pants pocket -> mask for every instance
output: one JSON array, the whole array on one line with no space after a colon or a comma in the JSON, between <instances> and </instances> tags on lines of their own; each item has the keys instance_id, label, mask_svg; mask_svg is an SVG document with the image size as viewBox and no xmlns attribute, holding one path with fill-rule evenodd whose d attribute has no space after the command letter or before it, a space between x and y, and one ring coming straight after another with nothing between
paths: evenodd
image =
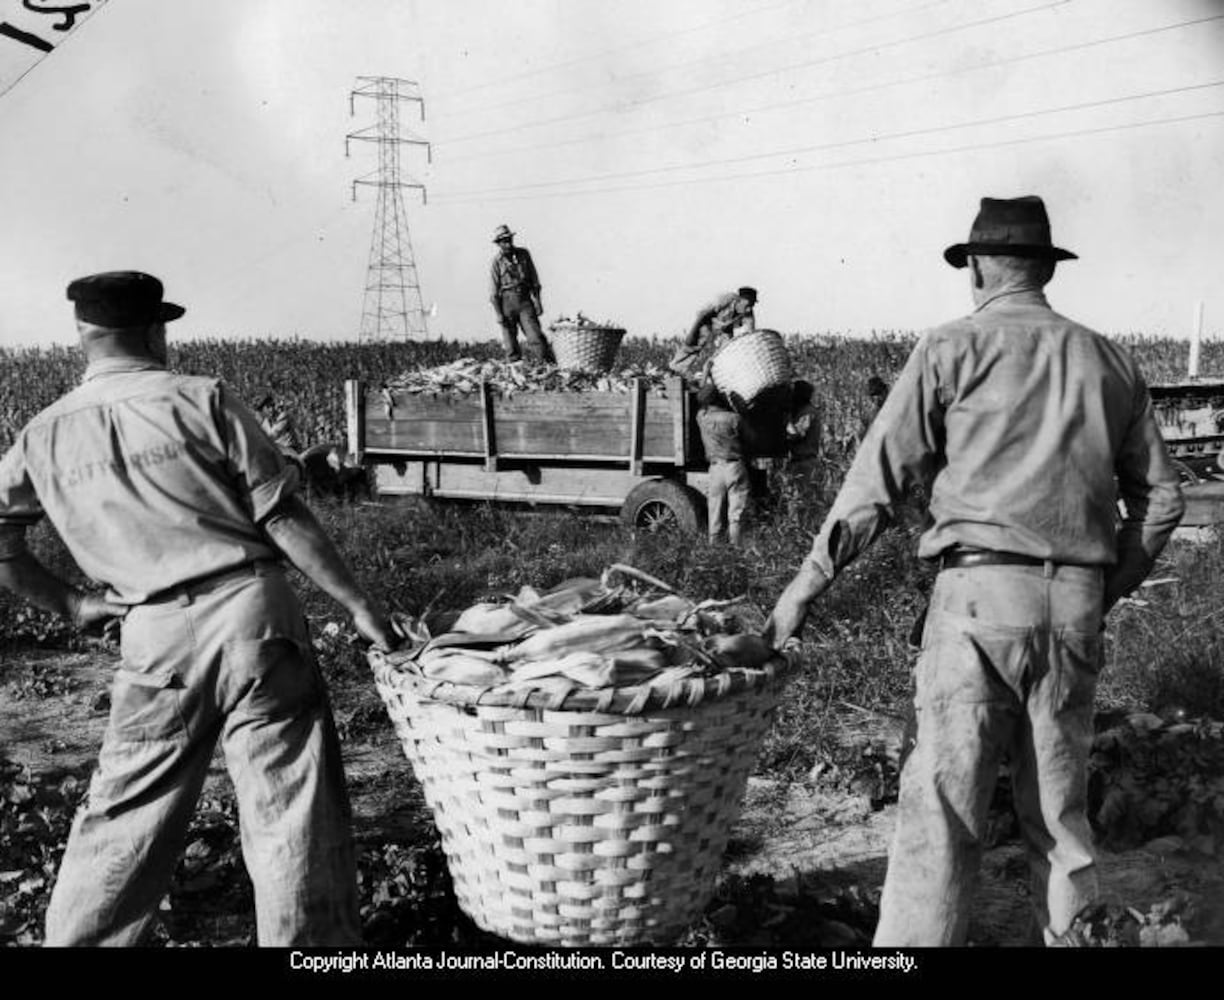
<instances>
[{"instance_id":1,"label":"pants pocket","mask_svg":"<svg viewBox=\"0 0 1224 1000\"><path fill-rule=\"evenodd\" d=\"M165 667L141 670L124 667L116 670L112 686L109 731L113 736L126 741L165 739L184 734L186 730L181 707L182 681L172 669Z\"/></svg>"},{"instance_id":2,"label":"pants pocket","mask_svg":"<svg viewBox=\"0 0 1224 1000\"><path fill-rule=\"evenodd\" d=\"M323 686L314 657L295 641L286 637L234 640L225 644L224 669L237 693L235 709L249 716L271 719L286 719L315 708L322 700Z\"/></svg>"}]
</instances>

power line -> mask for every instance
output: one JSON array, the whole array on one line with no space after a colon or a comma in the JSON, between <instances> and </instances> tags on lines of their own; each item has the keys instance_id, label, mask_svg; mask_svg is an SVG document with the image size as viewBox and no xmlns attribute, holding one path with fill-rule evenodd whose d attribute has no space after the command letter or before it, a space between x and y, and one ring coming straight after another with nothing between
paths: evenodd
<instances>
[{"instance_id":1,"label":"power line","mask_svg":"<svg viewBox=\"0 0 1224 1000\"><path fill-rule=\"evenodd\" d=\"M601 108L592 111L576 113L460 136L434 143L435 147L520 131L525 128L532 128L601 115L610 111L620 111L663 100L669 100L800 69L804 69L858 55L875 53L917 41L923 41L1005 21L1061 6L1071 0L1054 0L1035 7L943 28L855 50L851 50L816 59L784 66L689 89L656 95Z\"/></svg>"},{"instance_id":2,"label":"power line","mask_svg":"<svg viewBox=\"0 0 1224 1000\"><path fill-rule=\"evenodd\" d=\"M610 86L620 86L633 80L681 70L729 58L727 54L719 53L649 71L642 71L621 76L612 81L566 88L528 97L470 109L458 114L469 114L499 110L509 107L516 107L528 101L542 100L555 96L569 96L578 92ZM780 42L793 43L827 36L847 29L913 15L929 9L947 4L951 0L931 0L922 5L882 15L877 15L801 35L796 35L751 46L735 51L734 56L740 56L755 49L767 48Z\"/></svg>"},{"instance_id":3,"label":"power line","mask_svg":"<svg viewBox=\"0 0 1224 1000\"><path fill-rule=\"evenodd\" d=\"M1224 80L1209 82L1053 107L984 118L969 121L888 133L880 133L860 138L836 141L692 163L678 164L550 181L541 181L507 187L457 192L454 197L493 194L565 185L584 184L743 163L882 141L936 134L949 131L1022 120L1052 114L1082 110L1224 86Z\"/></svg>"},{"instance_id":4,"label":"power line","mask_svg":"<svg viewBox=\"0 0 1224 1000\"><path fill-rule=\"evenodd\" d=\"M645 134L771 111L787 109L848 96L854 96L899 86L931 81L986 69L993 69L1026 61L1088 49L1224 19L1224 13L1048 49L992 60L948 70L895 79L874 84L823 93L797 99L754 106L731 112L724 112L631 129L597 133L565 139L453 157L452 162L474 160L578 144L615 137Z\"/></svg>"},{"instance_id":5,"label":"power line","mask_svg":"<svg viewBox=\"0 0 1224 1000\"><path fill-rule=\"evenodd\" d=\"M1083 129L939 149L802 166L796 166L713 177L666 181L649 184L571 191L550 192L544 194L475 198L439 198L442 202L452 204L468 202L537 200L541 198L583 196L598 194L630 192L711 182L748 180L784 174L867 165L1011 146L1051 140L1073 138L1164 124L1182 123L1213 118L1224 118L1224 110L1189 115L1161 118L1088 129Z\"/></svg>"},{"instance_id":6,"label":"power line","mask_svg":"<svg viewBox=\"0 0 1224 1000\"><path fill-rule=\"evenodd\" d=\"M747 11L743 11L694 26L665 33L646 39L531 70L485 82L456 92L453 96L457 97L524 79L586 63L592 60L654 45L686 35L695 33L748 17L756 16L766 11L794 5L798 0L784 0L784 2L765 4ZM460 115L471 112L455 112Z\"/></svg>"}]
</instances>

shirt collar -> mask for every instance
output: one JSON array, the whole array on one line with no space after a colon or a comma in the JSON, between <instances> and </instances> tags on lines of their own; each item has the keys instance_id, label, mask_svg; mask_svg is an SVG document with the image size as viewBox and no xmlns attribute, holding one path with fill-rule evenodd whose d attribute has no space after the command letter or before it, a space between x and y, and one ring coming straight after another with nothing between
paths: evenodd
<instances>
[{"instance_id":1,"label":"shirt collar","mask_svg":"<svg viewBox=\"0 0 1224 1000\"><path fill-rule=\"evenodd\" d=\"M166 366L157 360L149 358L112 357L99 359L89 363L86 367L82 381L89 381L97 377L110 374L157 370L165 370Z\"/></svg>"},{"instance_id":2,"label":"shirt collar","mask_svg":"<svg viewBox=\"0 0 1224 1000\"><path fill-rule=\"evenodd\" d=\"M975 308L974 312L980 312L1006 299L1006 305L1032 305L1050 308L1042 288L1033 288L1019 288L1002 291L990 297Z\"/></svg>"}]
</instances>

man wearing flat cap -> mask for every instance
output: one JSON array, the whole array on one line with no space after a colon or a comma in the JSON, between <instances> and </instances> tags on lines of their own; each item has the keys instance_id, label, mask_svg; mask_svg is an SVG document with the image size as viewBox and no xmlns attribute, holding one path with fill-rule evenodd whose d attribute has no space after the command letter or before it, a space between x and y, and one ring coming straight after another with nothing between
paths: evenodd
<instances>
[{"instance_id":1,"label":"man wearing flat cap","mask_svg":"<svg viewBox=\"0 0 1224 1000\"><path fill-rule=\"evenodd\" d=\"M493 241L498 247L498 252L491 263L490 300L502 329L504 347L507 360L518 361L522 356L518 338L520 328L539 360L552 363L554 359L552 350L541 330L540 321L542 310L540 279L530 253L526 248L514 246L514 233L504 223L494 232Z\"/></svg>"},{"instance_id":2,"label":"man wearing flat cap","mask_svg":"<svg viewBox=\"0 0 1224 1000\"><path fill-rule=\"evenodd\" d=\"M697 371L703 354L708 362L721 346L736 335L755 332L755 306L758 296L756 288L744 286L733 292L725 293L699 309L683 343L671 361L671 368L681 374L691 374Z\"/></svg>"},{"instance_id":3,"label":"man wearing flat cap","mask_svg":"<svg viewBox=\"0 0 1224 1000\"><path fill-rule=\"evenodd\" d=\"M29 421L0 463L0 586L84 626L122 618L119 667L113 680L109 722L86 802L76 816L46 916L48 945L127 945L145 942L170 879L219 738L238 799L245 864L253 882L259 942L268 945L349 945L361 942L348 800L336 733L303 615L281 565L284 557L349 611L360 634L385 649L395 644L388 617L362 589L297 492L298 474L260 428L259 420L216 379L168 372L165 326L185 311L163 300L162 282L148 274L126 271L90 275L67 286L87 364L82 384ZM105 593L77 590L48 571L25 547L26 528L47 516L85 576L105 586Z\"/></svg>"},{"instance_id":4,"label":"man wearing flat cap","mask_svg":"<svg viewBox=\"0 0 1224 1000\"><path fill-rule=\"evenodd\" d=\"M1030 859L1035 942L1062 944L1074 918L1098 893L1086 798L1095 686L1102 659L1103 616L1144 579L1180 519L1184 503L1143 379L1128 351L1051 309L1043 291L1058 263L1076 256L1054 245L1042 199L1030 197L982 200L968 242L948 247L944 259L970 275L974 312L923 334L872 424L813 546L773 609L766 633L778 647L799 633L812 603L884 529L912 487L921 485L929 498L929 521L917 552L938 567L914 676L917 740L901 772L898 817L875 937L877 946L941 946L966 944L969 907L999 763L1008 760L1014 800Z\"/></svg>"}]
</instances>

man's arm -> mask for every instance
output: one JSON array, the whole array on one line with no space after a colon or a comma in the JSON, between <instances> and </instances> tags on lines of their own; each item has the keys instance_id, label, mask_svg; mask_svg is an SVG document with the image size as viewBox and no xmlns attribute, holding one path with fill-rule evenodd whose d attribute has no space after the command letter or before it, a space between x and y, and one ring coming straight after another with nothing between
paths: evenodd
<instances>
[{"instance_id":1,"label":"man's arm","mask_svg":"<svg viewBox=\"0 0 1224 1000\"><path fill-rule=\"evenodd\" d=\"M496 316L498 317L499 321L504 318L502 313L500 295L500 280L499 261L496 256L491 264L490 273L490 301Z\"/></svg>"},{"instance_id":2,"label":"man's arm","mask_svg":"<svg viewBox=\"0 0 1224 1000\"><path fill-rule=\"evenodd\" d=\"M75 625L83 628L107 619L122 618L129 610L127 606L113 603L98 595L80 591L48 570L29 551L22 551L10 557L0 559L0 586L41 609L71 619Z\"/></svg>"},{"instance_id":3,"label":"man's arm","mask_svg":"<svg viewBox=\"0 0 1224 1000\"><path fill-rule=\"evenodd\" d=\"M1141 383L1136 388L1136 415L1129 428L1116 464L1119 493L1125 512L1117 540L1117 562L1107 571L1105 581L1105 611L1137 587L1148 574L1182 516L1185 506L1177 473L1173 467L1154 415L1149 392L1145 384Z\"/></svg>"},{"instance_id":4,"label":"man's arm","mask_svg":"<svg viewBox=\"0 0 1224 1000\"><path fill-rule=\"evenodd\" d=\"M365 592L312 512L298 496L284 498L262 525L265 534L293 565L344 608L353 619L358 632L379 648L390 649L397 645L391 624L382 607Z\"/></svg>"},{"instance_id":5,"label":"man's arm","mask_svg":"<svg viewBox=\"0 0 1224 1000\"><path fill-rule=\"evenodd\" d=\"M825 591L839 573L878 537L892 520L894 506L905 499L914 485L930 486L943 445L943 406L939 394L938 376L928 354L928 343L924 338L912 352L894 390L859 449L842 486L810 550L795 577L784 590L768 620L764 634L777 649L801 631L810 604Z\"/></svg>"},{"instance_id":6,"label":"man's arm","mask_svg":"<svg viewBox=\"0 0 1224 1000\"><path fill-rule=\"evenodd\" d=\"M526 248L520 248L524 271L531 297L538 313L542 313L542 286L532 256Z\"/></svg>"}]
</instances>

